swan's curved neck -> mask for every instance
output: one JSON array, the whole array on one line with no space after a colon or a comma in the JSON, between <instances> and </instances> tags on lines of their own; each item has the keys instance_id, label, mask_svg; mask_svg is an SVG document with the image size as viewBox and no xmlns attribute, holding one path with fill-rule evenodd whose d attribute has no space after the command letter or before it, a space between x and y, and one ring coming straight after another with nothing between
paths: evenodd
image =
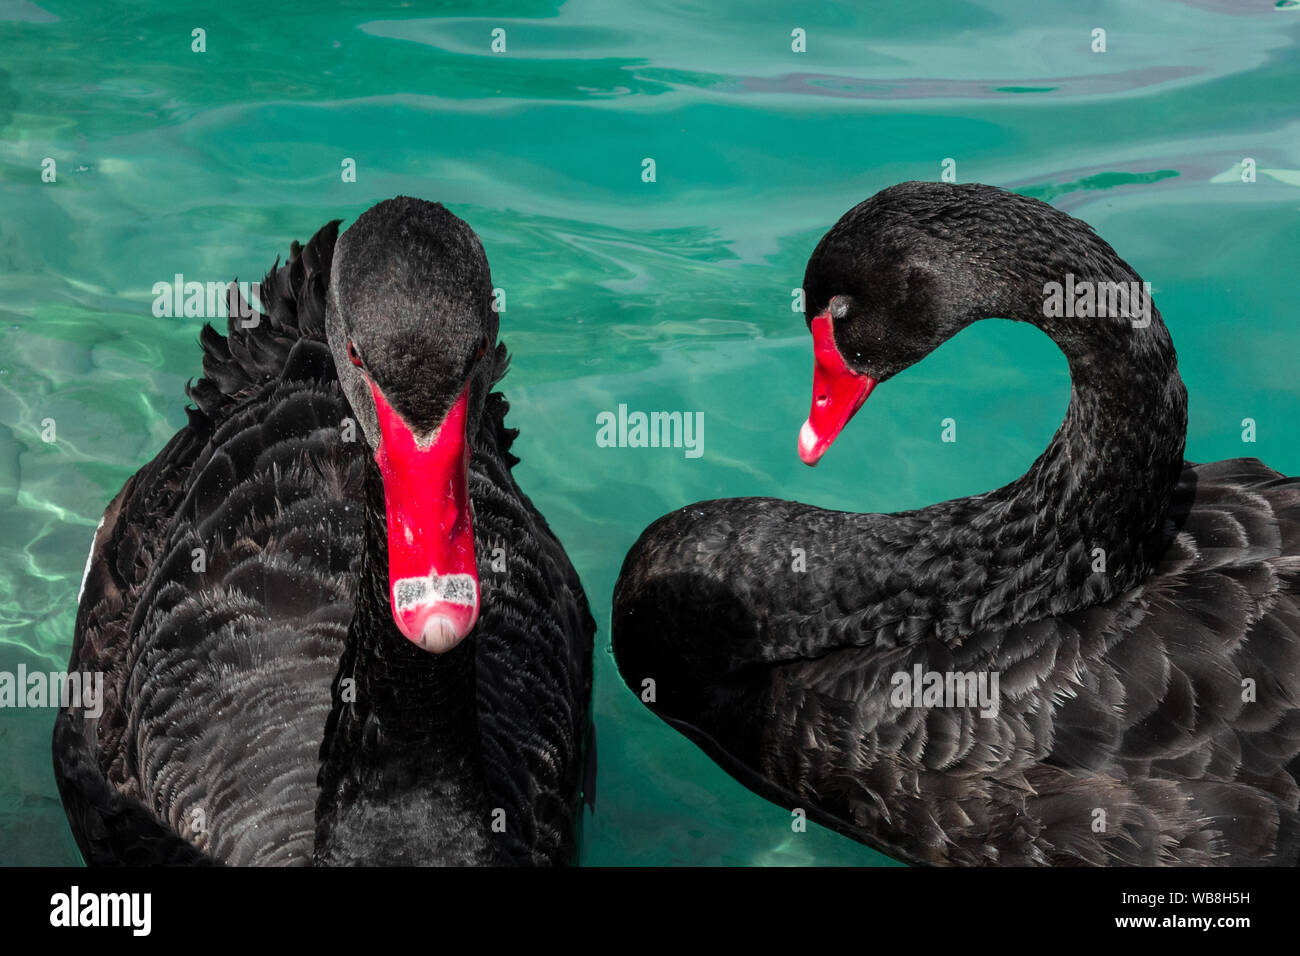
<instances>
[{"instance_id":1,"label":"swan's curved neck","mask_svg":"<svg viewBox=\"0 0 1300 956\"><path fill-rule=\"evenodd\" d=\"M945 625L963 631L983 627L1004 627L1097 604L1135 585L1150 574L1165 549L1165 517L1182 468L1186 426L1186 396L1169 333L1139 276L1089 229L1080 226L1040 258L1012 257L1007 250L971 256L964 280L976 291L967 320L997 315L1034 324L1052 338L1067 357L1073 384L1068 411L1047 449L1021 478L996 491L926 509L935 523L919 546L933 546L936 533L943 538L947 551L966 565L968 586L949 607ZM1013 275L1001 263L1016 262Z\"/></svg>"},{"instance_id":2,"label":"swan's curved neck","mask_svg":"<svg viewBox=\"0 0 1300 956\"><path fill-rule=\"evenodd\" d=\"M326 865L486 863L492 860L478 733L474 636L439 656L418 648L401 634L392 619L389 602L386 527L382 480L372 461L367 466L366 539L354 616L334 689L334 702L321 751L320 792L317 808L316 863Z\"/></svg>"}]
</instances>

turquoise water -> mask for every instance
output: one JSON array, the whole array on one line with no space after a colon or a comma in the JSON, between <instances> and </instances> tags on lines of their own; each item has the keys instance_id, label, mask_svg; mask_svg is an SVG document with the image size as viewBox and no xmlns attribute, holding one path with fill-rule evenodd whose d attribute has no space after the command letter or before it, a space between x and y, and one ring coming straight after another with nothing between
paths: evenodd
<instances>
[{"instance_id":1,"label":"turquoise water","mask_svg":"<svg viewBox=\"0 0 1300 956\"><path fill-rule=\"evenodd\" d=\"M1300 246L1300 4L1217 0L1177 2L844 4L620 2L320 5L225 2L194 14L157 3L0 2L0 669L65 667L88 540L107 501L183 422L184 382L199 372L198 319L153 317L154 282L258 279L292 240L401 192L444 202L479 232L507 302L501 333L516 356L505 387L518 428L519 477L571 552L599 623L595 704L600 742L597 811L587 819L584 863L878 864L885 858L825 829L792 832L789 813L748 793L640 705L619 679L608 651L609 599L623 554L650 520L693 499L768 494L842 509L894 511L985 490L1023 473L1058 425L1070 391L1064 360L1036 329L982 322L877 392L816 471L799 463L794 443L810 399L811 344L790 299L817 238L851 205L897 180L938 178L950 158L958 180L995 183L1043 198L1091 222L1149 282L1174 337L1191 400L1188 457L1198 461L1253 454L1286 473L1300 473L1299 320L1294 279ZM77 862L49 769L50 710L0 710L0 863ZM704 453L597 447L596 414L618 408L704 413ZM940 421L956 418L958 442L940 442ZM807 53L791 52L792 29L807 31ZM191 52L192 29L206 29L206 53ZM1257 442L1242 443L1242 419L1256 420ZM1090 51L1095 27L1106 29L1107 52ZM506 30L506 52L489 49L496 27ZM56 182L41 182L45 158L56 161ZM1255 160L1256 181L1242 182L1243 158ZM356 182L343 182L342 161L356 160ZM643 159L655 159L655 182L642 181Z\"/></svg>"}]
</instances>

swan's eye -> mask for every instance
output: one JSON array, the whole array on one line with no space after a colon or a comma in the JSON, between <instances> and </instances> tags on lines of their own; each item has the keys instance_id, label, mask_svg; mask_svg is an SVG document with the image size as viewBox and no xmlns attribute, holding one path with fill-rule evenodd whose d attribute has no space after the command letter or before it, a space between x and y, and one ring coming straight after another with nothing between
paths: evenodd
<instances>
[{"instance_id":1,"label":"swan's eye","mask_svg":"<svg viewBox=\"0 0 1300 956\"><path fill-rule=\"evenodd\" d=\"M832 317L837 320L842 320L846 318L850 310L851 301L848 296L841 295L837 295L830 300L829 307L829 311Z\"/></svg>"},{"instance_id":2,"label":"swan's eye","mask_svg":"<svg viewBox=\"0 0 1300 956\"><path fill-rule=\"evenodd\" d=\"M488 337L485 333L483 337L476 354L476 359L481 359L487 352L490 346Z\"/></svg>"},{"instance_id":3,"label":"swan's eye","mask_svg":"<svg viewBox=\"0 0 1300 956\"><path fill-rule=\"evenodd\" d=\"M350 339L347 344L347 351L348 357L352 364L358 368L363 367L362 361L354 346L353 342Z\"/></svg>"}]
</instances>

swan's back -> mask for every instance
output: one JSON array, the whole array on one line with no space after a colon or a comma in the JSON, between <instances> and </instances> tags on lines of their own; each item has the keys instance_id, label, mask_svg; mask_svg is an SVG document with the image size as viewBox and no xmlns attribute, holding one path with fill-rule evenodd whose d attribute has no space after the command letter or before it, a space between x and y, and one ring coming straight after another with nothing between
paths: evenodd
<instances>
[{"instance_id":1,"label":"swan's back","mask_svg":"<svg viewBox=\"0 0 1300 956\"><path fill-rule=\"evenodd\" d=\"M906 638L912 625L904 619L876 632L854 617L897 566L847 558L825 561L765 598L750 562L787 554L790 541L818 541L828 553L852 556L860 527L890 516L925 525L952 503L900 516L852 515L767 499L729 499L692 505L651 525L627 557L615 602L614 644L625 679L657 678L660 712L752 790L907 861L959 864L1297 864L1300 852L1300 479L1282 476L1253 458L1186 467L1169 510L1165 558L1143 584L1106 603L1012 627L973 633L960 642ZM997 713L979 718L977 708L894 705L895 675L998 673ZM842 648L805 659L759 661L764 648L783 646L795 656L799 634L828 627L841 636Z\"/></svg>"},{"instance_id":2,"label":"swan's back","mask_svg":"<svg viewBox=\"0 0 1300 956\"><path fill-rule=\"evenodd\" d=\"M1088 797L1112 793L1122 827L1149 840L1134 849L1132 862L1208 862L1223 865L1300 864L1300 479L1285 477L1252 458L1188 466L1178 484L1167 522L1173 537L1156 572L1142 586L1103 606L1071 615L1060 624L1097 643L1077 694L1056 708L1052 745L1046 762L1071 775L1097 768ZM1091 855L1114 854L1121 843L1099 841ZM1179 841L1171 847L1157 844L1173 836Z\"/></svg>"},{"instance_id":3,"label":"swan's back","mask_svg":"<svg viewBox=\"0 0 1300 956\"><path fill-rule=\"evenodd\" d=\"M94 543L79 610L70 669L105 673L105 706L97 721L74 709L60 714L55 747L56 774L79 846L89 863L158 862L188 853L177 837L230 864L303 864L311 861L319 745L353 604L353 564L361 548L360 492L365 444L342 439L347 410L323 336L324 286L338 225L332 222L268 276L263 286L264 315L248 330L232 319L229 338L203 330L205 377L192 387L190 420L154 460L131 479L109 507Z\"/></svg>"},{"instance_id":4,"label":"swan's back","mask_svg":"<svg viewBox=\"0 0 1300 956\"><path fill-rule=\"evenodd\" d=\"M856 713L831 745L842 755L854 737L861 741L863 781L879 781L892 773L916 788L910 813L932 821L903 852L911 859L964 863L1296 865L1300 856L1300 484L1250 458L1187 467L1176 489L1168 520L1170 544L1160 565L1145 583L1104 604L995 633L977 634L947 657L927 647L884 666L865 664L887 699L890 674L911 669L919 660L931 671L999 671L1002 705L994 719L971 718L970 712L947 709L891 711L896 721L867 721ZM838 667L785 673L776 692L787 700L805 698L798 712L820 697L830 709L848 682L863 679L865 657L846 653ZM847 794L843 806L850 820L865 809Z\"/></svg>"}]
</instances>

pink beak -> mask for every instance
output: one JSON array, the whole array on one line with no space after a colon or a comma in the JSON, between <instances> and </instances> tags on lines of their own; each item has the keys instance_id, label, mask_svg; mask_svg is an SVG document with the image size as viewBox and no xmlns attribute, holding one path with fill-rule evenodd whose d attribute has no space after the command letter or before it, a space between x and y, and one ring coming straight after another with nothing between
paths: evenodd
<instances>
[{"instance_id":1,"label":"pink beak","mask_svg":"<svg viewBox=\"0 0 1300 956\"><path fill-rule=\"evenodd\" d=\"M799 436L799 454L804 463L815 466L847 423L860 408L878 381L874 378L854 371L848 367L834 342L832 319L828 311L815 316L810 323L814 346L813 398L809 417L802 427Z\"/></svg>"},{"instance_id":2,"label":"pink beak","mask_svg":"<svg viewBox=\"0 0 1300 956\"><path fill-rule=\"evenodd\" d=\"M387 520L390 597L393 619L403 635L424 649L439 654L452 648L469 634L479 617L479 588L472 517L467 484L469 452L465 431L470 388L468 384L424 448L374 383L370 382L382 436L375 458L383 477Z\"/></svg>"}]
</instances>

